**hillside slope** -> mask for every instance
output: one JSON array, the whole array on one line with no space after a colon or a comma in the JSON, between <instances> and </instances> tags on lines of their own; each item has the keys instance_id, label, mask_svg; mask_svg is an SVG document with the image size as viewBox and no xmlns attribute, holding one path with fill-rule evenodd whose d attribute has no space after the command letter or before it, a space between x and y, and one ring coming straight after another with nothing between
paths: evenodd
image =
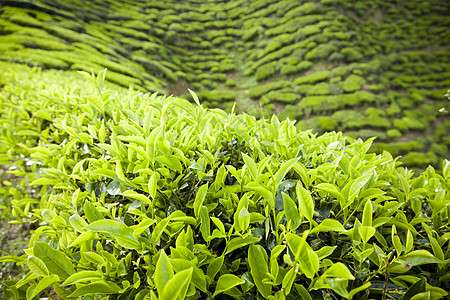
<instances>
[{"instance_id":1,"label":"hillside slope","mask_svg":"<svg viewBox=\"0 0 450 300\"><path fill-rule=\"evenodd\" d=\"M444 1L292 1L247 1L243 0L223 1L61 1L35 1L2 1L0 12L0 58L7 61L25 63L46 68L98 71L108 67L107 79L116 84L186 97L187 87L196 90L205 105L230 109L236 100L238 110L265 117L275 112L282 118L298 119L297 127L321 132L337 130L353 137L378 137L372 151L388 150L395 155L405 155L402 159L409 167L423 167L428 164L437 165L442 158L449 157L450 125L449 115L438 111L447 105L444 95L450 84L449 18L450 4Z\"/></svg>"}]
</instances>

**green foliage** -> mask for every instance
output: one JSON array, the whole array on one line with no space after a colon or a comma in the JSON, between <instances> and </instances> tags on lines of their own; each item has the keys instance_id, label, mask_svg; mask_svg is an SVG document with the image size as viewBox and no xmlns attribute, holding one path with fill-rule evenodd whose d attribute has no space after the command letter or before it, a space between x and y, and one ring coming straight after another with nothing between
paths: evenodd
<instances>
[{"instance_id":1,"label":"green foliage","mask_svg":"<svg viewBox=\"0 0 450 300\"><path fill-rule=\"evenodd\" d=\"M81 72L94 92L88 92L84 83L67 76L76 93L63 90L65 82L48 90L41 90L42 73L36 70L25 74L21 81L9 80L0 96L3 103L0 115L4 125L0 142L2 161L15 167L9 169L19 177L27 176L28 181L22 181L26 197L20 196L21 201L11 200L9 214L18 221L41 224L33 234L25 255L19 257L5 256L0 261L24 263L27 274L22 281L8 281L4 286L5 295L13 299L32 298L51 286L60 297L79 299L104 296L136 298L147 296L162 299L227 295L234 297L305 297L323 298L330 290L344 298L362 291L375 294L389 267L389 284L407 290L414 287L403 281L405 272L414 281L420 280L424 272L435 275L426 290L446 296L445 273L445 226L448 222L446 194L450 192L448 181L431 168L417 177L402 167L387 153L381 155L367 154L372 141L362 142L333 132L318 137L310 132L299 132L292 122L272 118L268 121L203 108L195 94L191 92L195 105L182 99L120 90L110 92L103 72L95 76ZM326 131L334 127L333 120L323 116L317 123ZM421 234L427 243L414 242L414 237ZM379 117L383 113L369 110L368 115ZM8 93L21 94L20 98L8 98ZM289 83L282 82L272 86L282 87ZM217 91L217 97L223 97L223 91ZM39 98L32 97L40 89Z\"/></svg>"},{"instance_id":2,"label":"green foliage","mask_svg":"<svg viewBox=\"0 0 450 300\"><path fill-rule=\"evenodd\" d=\"M303 95L307 95L309 91L310 90L315 86L307 84L303 84L298 86L297 87L297 92Z\"/></svg>"},{"instance_id":3,"label":"green foliage","mask_svg":"<svg viewBox=\"0 0 450 300\"><path fill-rule=\"evenodd\" d=\"M265 98L269 100L269 103L274 101L278 102L294 104L298 101L300 97L297 94L289 92L285 93L278 91L272 91L268 93L261 99Z\"/></svg>"},{"instance_id":4,"label":"green foliage","mask_svg":"<svg viewBox=\"0 0 450 300\"><path fill-rule=\"evenodd\" d=\"M298 68L296 66L290 65L285 65L281 68L280 73L284 75L288 75L293 74L298 72Z\"/></svg>"},{"instance_id":5,"label":"green foliage","mask_svg":"<svg viewBox=\"0 0 450 300\"><path fill-rule=\"evenodd\" d=\"M341 49L341 53L346 61L351 62L359 61L364 57L362 53L361 54L361 49L357 49L348 47Z\"/></svg>"},{"instance_id":6,"label":"green foliage","mask_svg":"<svg viewBox=\"0 0 450 300\"><path fill-rule=\"evenodd\" d=\"M298 77L298 78L294 80L294 82L296 85L305 84L314 83L322 81L328 80L330 76L331 71L321 71L319 72L312 73L310 74L302 77Z\"/></svg>"},{"instance_id":7,"label":"green foliage","mask_svg":"<svg viewBox=\"0 0 450 300\"><path fill-rule=\"evenodd\" d=\"M199 96L203 101L203 99L209 101L230 101L234 100L235 96L235 95L232 91L226 90L213 90L209 91L204 91L200 93L199 92Z\"/></svg>"},{"instance_id":8,"label":"green foliage","mask_svg":"<svg viewBox=\"0 0 450 300\"><path fill-rule=\"evenodd\" d=\"M262 96L270 91L280 89L284 87L286 87L290 85L290 83L286 81L274 81L269 83L255 87L250 89L248 93L248 96L252 98L257 98Z\"/></svg>"},{"instance_id":9,"label":"green foliage","mask_svg":"<svg viewBox=\"0 0 450 300\"><path fill-rule=\"evenodd\" d=\"M313 65L313 63L309 61L304 60L306 61L301 61L298 65L297 67L299 71L304 71L310 69Z\"/></svg>"},{"instance_id":10,"label":"green foliage","mask_svg":"<svg viewBox=\"0 0 450 300\"><path fill-rule=\"evenodd\" d=\"M305 56L305 59L310 60L319 59L323 59L328 57L333 52L337 49L337 48L332 45L328 44L320 44L312 50L308 52Z\"/></svg>"},{"instance_id":11,"label":"green foliage","mask_svg":"<svg viewBox=\"0 0 450 300\"><path fill-rule=\"evenodd\" d=\"M358 90L366 83L365 79L360 76L352 74L343 82L342 86L344 91L347 92L353 92Z\"/></svg>"},{"instance_id":12,"label":"green foliage","mask_svg":"<svg viewBox=\"0 0 450 300\"><path fill-rule=\"evenodd\" d=\"M406 163L411 166L414 167L422 168L426 166L437 162L437 158L435 154L432 152L426 153L414 152L410 152L406 154L401 158L402 162Z\"/></svg>"},{"instance_id":13,"label":"green foliage","mask_svg":"<svg viewBox=\"0 0 450 300\"><path fill-rule=\"evenodd\" d=\"M3 60L48 68L67 69L99 72L108 67L107 79L115 84L153 92L182 95L188 86L197 90L221 90L225 86L237 95L236 111L250 111L258 116L262 115L255 101L250 101L244 94L270 80L279 81L279 77L306 76L325 70L332 72L328 78L312 82L303 82L301 78L287 90L283 89L281 94L315 96L336 96L346 93L346 97L324 98L312 102L328 103L321 107L309 107L294 114L313 119L324 114L329 116L337 110L352 109L363 112L367 107L384 107L387 103L388 120L394 130L394 120L403 133L402 141L406 142L416 135L430 138L423 151L433 151L442 161L444 150L431 146L434 142L445 146L448 139L433 133L440 125L439 109L443 108L442 90L449 87L448 70L450 58L445 46L449 40L445 10L437 0L431 0L414 6L409 3L348 2L328 1L318 3L285 0L244 2L237 0L224 2L194 1L189 5L170 0L163 3L145 2L90 1L84 4L79 1L63 2L56 0L49 8L45 4L18 6L12 2L3 6L0 15L0 54ZM272 94L275 104L266 96L262 102L264 112L282 112L289 101L281 102ZM223 100L219 94L205 92L205 105L231 108L232 104ZM366 130L377 132L380 126L368 123L379 119L365 116L365 121L354 132ZM385 96L395 90L399 96L393 101ZM350 74L361 77L366 81L356 80ZM345 102L337 104L328 104L332 100ZM270 90L252 99L264 97ZM354 93L362 89L370 93ZM423 113L410 112L418 110L418 104ZM306 88L309 84L317 86L312 89ZM227 84L227 78L237 81ZM422 104L433 106L427 110ZM386 131L379 136L386 138Z\"/></svg>"},{"instance_id":14,"label":"green foliage","mask_svg":"<svg viewBox=\"0 0 450 300\"><path fill-rule=\"evenodd\" d=\"M329 84L327 83L322 82L322 83L317 84L312 87L307 91L307 95L327 95L331 93L331 90Z\"/></svg>"},{"instance_id":15,"label":"green foliage","mask_svg":"<svg viewBox=\"0 0 450 300\"><path fill-rule=\"evenodd\" d=\"M256 70L255 77L257 81L262 81L266 79L267 79L275 74L275 63L268 63L270 64L266 64L260 67Z\"/></svg>"},{"instance_id":16,"label":"green foliage","mask_svg":"<svg viewBox=\"0 0 450 300\"><path fill-rule=\"evenodd\" d=\"M121 86L139 90L186 96L195 103L196 98L186 93L188 87L197 90L204 107L221 107L230 112L248 112L259 118L270 119L273 113L296 122L297 129L311 129L315 132L342 130L351 138L378 136L370 151L387 151L404 157L397 161L412 167L417 175L430 163L440 168L444 159L449 157L450 129L446 111L448 101L442 96L449 87L448 10L439 0L417 2L385 1L321 1L317 3L292 0L268 1L210 1L192 0L189 4L178 1L66 1L57 0L24 5L11 1L4 2L0 11L0 55L3 61L39 66L45 69L78 70L97 73L108 67L102 91ZM97 123L84 129L86 114L76 118L68 116L63 126L55 127L53 121L60 114L80 115L72 110L81 105L108 111L109 102L91 104L83 95L92 95L76 78L66 81L54 74L69 74L36 71L33 81L43 75L36 93L24 88L13 93L10 81L27 82L28 72L15 65L1 62L0 92L8 105L0 109L9 113L1 116L0 139L10 146L0 153L1 167L13 164L15 160L5 160L9 156L19 157L25 151L39 147L55 152L55 147L75 149L61 155L64 162L52 162L50 173L43 173L42 164L48 166L49 161L32 163L46 154L33 153L34 157L10 167L13 173L2 177L0 204L7 214L14 213L15 223L20 221L20 214L43 224L41 213L31 214L41 198L48 202L43 207L53 210L53 205L72 193L60 181L50 198L40 186L27 186L27 174L40 172L53 178L41 180L53 186L56 173L70 174L70 180L79 180L79 168L88 173L93 168L108 168L108 164L124 163L132 151L128 141L121 141L128 153L118 157L108 149L94 150ZM283 290L264 279L256 286L252 276L258 276L249 267L248 276L234 275L247 262L243 256L230 263L223 255L225 268L208 274L212 287L209 294L194 295L190 298L213 296L217 298L259 296L271 285L274 298L279 299L294 291L288 298L346 298L342 289L334 290L326 285L336 287L327 276L340 268L321 263L320 280L302 281L308 272L299 267L301 274L278 272ZM391 297L411 299L414 293L429 293L431 298L438 298L424 280L401 279L387 282ZM59 275L48 273L32 252L31 257L19 265L45 276L28 291L28 298L44 297ZM173 275L182 274L171 278L171 285L185 286L175 292L191 296L195 282L197 291L203 288L192 265L178 270L173 263ZM121 196L109 194L103 206L123 213L126 201L138 198L145 203L145 199L127 191L124 183L109 185L109 179L102 179L111 193L126 192ZM95 289L106 298L108 294L136 283L129 276L123 283L118 280L111 284L89 282L83 291ZM299 205L293 189L277 198L285 207L284 218L297 219L294 204ZM431 253L446 235L429 233L423 226L419 239ZM136 108L131 104L112 115L102 115L103 120L121 121L124 113L137 124L142 124L143 116L127 115ZM130 236L112 237L110 232L92 232L108 239L112 245L129 246L135 243ZM248 204L235 226L252 228L252 203ZM139 290L140 296L124 294L123 298L155 298L162 295L165 289ZM54 211L74 228L82 229L79 217L63 214L60 206ZM350 291L348 298L382 298L382 283L377 282L378 294L366 295L362 292ZM93 151L102 152L105 158L93 166L95 155L82 163L74 173L71 168ZM215 227L204 222L196 229L197 239L204 240ZM40 112L46 122L38 123L32 113L42 109L52 102L50 115ZM424 266L415 266L411 272L424 272L429 284L438 282ZM180 165L159 156L157 163L180 170ZM123 173L130 181L140 177L138 170L129 168ZM308 225L295 221L288 229L298 234ZM257 151L266 151L266 141L257 134L250 144L262 143ZM394 245L394 249L400 249L397 238L391 237L382 251ZM295 238L286 238L286 254L293 256L290 246L296 243ZM129 94L108 98L112 102L128 101ZM139 280L153 286L155 280L140 273ZM208 218L201 209L192 215L199 220ZM27 283L14 296L27 297ZM112 130L105 127L105 140L101 144L113 144L107 138ZM98 198L105 189L99 184L93 188ZM162 236L175 232L170 223L162 232ZM326 78L316 79L313 74L330 71ZM76 128L67 137L59 133L66 128ZM38 108L29 102L30 94L41 104ZM67 241L58 228L55 232L64 245ZM51 244L57 250L72 255L72 247L60 249ZM302 206L297 212L303 220L309 220L301 211L309 209ZM435 216L425 209L421 213L437 222ZM393 185L392 178L387 178L379 186ZM169 133L168 141L173 148L175 133ZM110 266L101 277L110 281ZM148 175L160 185L165 178ZM419 218L413 226L432 223ZM77 254L70 261L84 262L84 258ZM373 230L366 227L362 231L366 239ZM169 259L174 259L170 247L164 250ZM372 213L377 214L377 200L369 199L374 205ZM279 256L278 262L283 269L288 263ZM359 280L361 273L351 268L352 275ZM81 219L85 219L80 207L74 207ZM307 236L308 244L315 250L312 236ZM197 125L209 122L206 116L197 121ZM166 192L169 201L175 201L174 193ZM391 198L400 199L394 190L389 190ZM406 203L414 203L417 212L418 202L412 197ZM164 298L178 297L166 290ZM130 226L129 217L117 218ZM52 90L51 100L46 101L47 90ZM70 99L77 97L76 103L54 99ZM370 209L364 203L356 212ZM54 85L64 81L64 91ZM78 140L72 148L66 145L74 139ZM270 257L264 258L271 273ZM347 276L353 287L360 284ZM152 253L155 264L161 255ZM438 231L445 224L430 227ZM183 119L183 127L193 125ZM125 137L127 129L117 130ZM99 178L91 175L89 184ZM76 188L87 189L82 182ZM243 151L257 162L252 153ZM301 265L309 263L299 257ZM229 134L219 138L228 141ZM347 263L344 250L341 259ZM121 129L125 122L114 125ZM307 170L316 169L305 163ZM365 260L373 264L373 256ZM392 294L393 289L400 290L399 294ZM406 238L399 233L402 244Z\"/></svg>"},{"instance_id":17,"label":"green foliage","mask_svg":"<svg viewBox=\"0 0 450 300\"><path fill-rule=\"evenodd\" d=\"M344 297L361 290L376 292L377 282L383 282L387 266L386 258L391 255L389 267L392 285L409 287L401 280L404 272L419 280L421 273L403 265L423 265L435 276L445 276L444 254L440 240L444 230L422 225L415 220L449 222L443 205L430 204L433 198L445 199L449 184L432 169L415 178L406 169L398 168L390 155L367 155L371 142L356 141L335 133L318 137L307 132L298 132L289 121L259 121L247 115L230 115L218 110L208 110L184 100L131 92L112 102L114 95L104 89L101 75L93 77L83 74L97 91L93 94L80 93L87 105L78 102L79 96L63 94L67 109L57 109L51 104L58 100L43 92L40 99L48 99L45 107L31 98L20 99L29 103L22 108L41 107L31 114L31 123L18 122L24 116L15 114L22 133L13 139L2 139L0 146L4 148L23 143L28 144L7 156L30 178L30 186L44 186L36 200L12 203L13 214L19 219L26 217L25 206L44 230L31 237L36 241L22 258L5 257L1 261L28 260L29 274L19 288L36 294L51 285L61 297L79 298L98 295L119 295L133 297L150 293L162 299L190 296L204 297L223 293L236 297L260 294L264 297L283 294L295 297L306 295L317 297L329 289ZM425 228L431 246L418 245L410 240ZM27 171L22 160L32 159L39 168ZM426 216L416 209L417 201L436 217ZM433 292L446 296L445 287L434 282ZM33 130L36 124L42 125L49 121L45 134ZM11 287L20 283L11 282L5 288L6 295L13 295ZM8 89L13 91L24 87L11 82ZM330 278L340 279L340 285L330 285ZM24 86L34 88L30 79ZM381 184L389 179L391 188ZM322 236L325 231L333 235ZM105 150L110 158L105 160ZM3 117L9 110L2 110Z\"/></svg>"},{"instance_id":18,"label":"green foliage","mask_svg":"<svg viewBox=\"0 0 450 300\"><path fill-rule=\"evenodd\" d=\"M255 38L255 37L259 32L263 31L263 27L261 26L256 26L247 30L243 33L242 38L245 41L249 41Z\"/></svg>"}]
</instances>

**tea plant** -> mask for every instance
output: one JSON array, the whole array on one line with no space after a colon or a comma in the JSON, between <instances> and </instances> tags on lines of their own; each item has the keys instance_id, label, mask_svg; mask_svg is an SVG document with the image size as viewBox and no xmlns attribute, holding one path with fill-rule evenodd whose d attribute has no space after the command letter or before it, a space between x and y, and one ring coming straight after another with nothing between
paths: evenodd
<instances>
[{"instance_id":1,"label":"tea plant","mask_svg":"<svg viewBox=\"0 0 450 300\"><path fill-rule=\"evenodd\" d=\"M442 175L431 167L416 177L388 153L375 154L367 152L373 140L356 140L334 132L318 136L308 131L298 131L290 119L280 122L275 116L267 120L202 107L196 93L190 92L195 104L182 99L132 91L113 91L104 84L105 71L95 76L80 71L93 88L76 88L76 82L72 80L72 89L58 88L38 90L40 72L31 73L20 82L5 79L1 95L0 119L2 124L0 144L2 164L9 165L9 172L21 178L28 197L8 197L9 214L17 221L39 224L22 256L3 256L0 262L15 262L26 270L24 277L5 281L2 289L7 299L39 299L39 295L56 293L60 299L297 299L367 299L371 298L438 299L446 296L448 291L450 162L445 160Z\"/></svg>"}]
</instances>

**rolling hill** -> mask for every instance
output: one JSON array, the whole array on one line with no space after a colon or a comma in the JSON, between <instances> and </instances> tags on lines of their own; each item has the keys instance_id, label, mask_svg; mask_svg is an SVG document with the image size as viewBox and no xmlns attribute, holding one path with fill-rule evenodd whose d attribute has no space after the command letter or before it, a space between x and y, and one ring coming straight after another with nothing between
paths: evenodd
<instances>
[{"instance_id":1,"label":"rolling hill","mask_svg":"<svg viewBox=\"0 0 450 300\"><path fill-rule=\"evenodd\" d=\"M298 130L311 129L316 132L341 131L352 137L378 137L371 151L389 151L410 167L424 168L428 164L439 165L441 160L449 157L450 135L450 120L447 113L439 110L450 105L444 95L450 84L450 18L450 3L445 1L298 1L290 0L174 1L83 1L42 0L38 1L2 1L0 8L0 59L10 63L21 63L46 69L98 71L108 68L107 79L117 85L189 98L187 87L196 91L204 105L230 110L236 101L237 111L267 118L274 113L281 118L295 119Z\"/></svg>"}]
</instances>

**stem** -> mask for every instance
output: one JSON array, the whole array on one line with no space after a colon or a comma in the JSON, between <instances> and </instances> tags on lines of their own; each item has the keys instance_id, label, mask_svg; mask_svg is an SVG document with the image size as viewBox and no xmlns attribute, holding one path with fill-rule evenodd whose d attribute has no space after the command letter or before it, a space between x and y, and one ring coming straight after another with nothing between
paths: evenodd
<instances>
[{"instance_id":1,"label":"stem","mask_svg":"<svg viewBox=\"0 0 450 300\"><path fill-rule=\"evenodd\" d=\"M333 290L328 289L326 290L330 293L329 294L333 299L338 300L338 299L334 294L332 291Z\"/></svg>"},{"instance_id":2,"label":"stem","mask_svg":"<svg viewBox=\"0 0 450 300\"><path fill-rule=\"evenodd\" d=\"M389 278L389 265L392 261L394 257L396 250L395 252L395 248L391 253L387 262L386 267L385 274L385 278L383 290L382 299L385 300L386 300L387 286L387 285Z\"/></svg>"},{"instance_id":3,"label":"stem","mask_svg":"<svg viewBox=\"0 0 450 300\"><path fill-rule=\"evenodd\" d=\"M198 176L194 175L194 180L189 194L188 198L186 202L187 203L189 202L191 198L193 193L196 186L196 181L197 177Z\"/></svg>"}]
</instances>

